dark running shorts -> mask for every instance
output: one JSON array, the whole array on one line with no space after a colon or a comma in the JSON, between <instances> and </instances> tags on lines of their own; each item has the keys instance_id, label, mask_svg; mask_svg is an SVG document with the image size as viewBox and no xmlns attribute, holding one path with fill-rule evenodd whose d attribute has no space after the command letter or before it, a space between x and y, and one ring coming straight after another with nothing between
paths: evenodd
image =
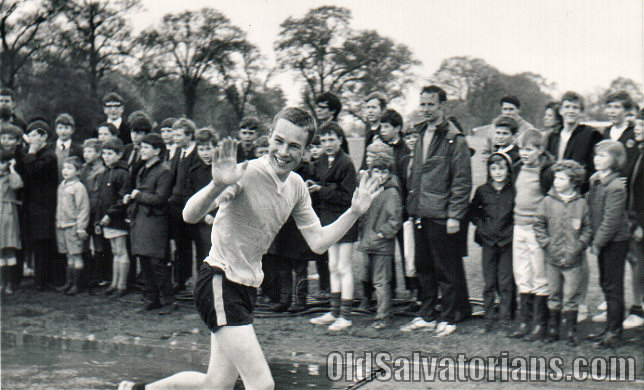
<instances>
[{"instance_id":1,"label":"dark running shorts","mask_svg":"<svg viewBox=\"0 0 644 390\"><path fill-rule=\"evenodd\" d=\"M246 286L231 281L226 278L223 270L204 263L200 269L197 282L194 291L194 301L202 319L213 333L218 331L222 326L236 326L252 324L253 320L252 314L256 303L257 288Z\"/></svg>"}]
</instances>

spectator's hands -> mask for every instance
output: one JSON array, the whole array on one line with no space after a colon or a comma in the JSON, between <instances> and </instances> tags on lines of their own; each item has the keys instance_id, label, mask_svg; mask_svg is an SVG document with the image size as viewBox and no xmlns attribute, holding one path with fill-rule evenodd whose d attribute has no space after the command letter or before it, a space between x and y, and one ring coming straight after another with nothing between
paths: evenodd
<instances>
[{"instance_id":1,"label":"spectator's hands","mask_svg":"<svg viewBox=\"0 0 644 390\"><path fill-rule=\"evenodd\" d=\"M110 215L106 215L100 220L99 224L102 226L106 226L110 224L111 220L112 219L108 216Z\"/></svg>"},{"instance_id":2,"label":"spectator's hands","mask_svg":"<svg viewBox=\"0 0 644 390\"><path fill-rule=\"evenodd\" d=\"M642 240L644 237L644 231L641 226L638 225L636 229L634 230L633 235L634 240L638 242L642 241Z\"/></svg>"},{"instance_id":3,"label":"spectator's hands","mask_svg":"<svg viewBox=\"0 0 644 390\"><path fill-rule=\"evenodd\" d=\"M140 191L136 189L134 189L131 194L131 199L136 199L137 195L140 194Z\"/></svg>"},{"instance_id":4,"label":"spectator's hands","mask_svg":"<svg viewBox=\"0 0 644 390\"><path fill-rule=\"evenodd\" d=\"M305 183L310 194L318 191L321 189L321 186L316 183L312 180L308 179Z\"/></svg>"},{"instance_id":5,"label":"spectator's hands","mask_svg":"<svg viewBox=\"0 0 644 390\"><path fill-rule=\"evenodd\" d=\"M11 173L15 173L16 160L13 157L9 162L9 170Z\"/></svg>"},{"instance_id":6,"label":"spectator's hands","mask_svg":"<svg viewBox=\"0 0 644 390\"><path fill-rule=\"evenodd\" d=\"M359 184L358 188L354 191L351 208L353 211L361 215L365 213L369 208L373 199L377 196L380 184L378 179L368 174L369 173L361 170L360 175Z\"/></svg>"},{"instance_id":7,"label":"spectator's hands","mask_svg":"<svg viewBox=\"0 0 644 390\"><path fill-rule=\"evenodd\" d=\"M213 221L214 221L214 217L212 215L208 214L204 217L204 222L208 225L212 225Z\"/></svg>"},{"instance_id":8,"label":"spectator's hands","mask_svg":"<svg viewBox=\"0 0 644 390\"><path fill-rule=\"evenodd\" d=\"M126 194L125 196L124 194L123 200L123 204L128 204L132 199L132 195L130 194Z\"/></svg>"},{"instance_id":9,"label":"spectator's hands","mask_svg":"<svg viewBox=\"0 0 644 390\"><path fill-rule=\"evenodd\" d=\"M447 234L455 234L459 232L460 230L460 221L456 219L452 218L448 218L446 226Z\"/></svg>"},{"instance_id":10,"label":"spectator's hands","mask_svg":"<svg viewBox=\"0 0 644 390\"><path fill-rule=\"evenodd\" d=\"M236 183L242 176L247 167L247 161L238 166L236 161L237 149L239 142L229 137L227 137L214 149L212 157L213 162L211 167L213 182L216 185L223 185L227 186Z\"/></svg>"}]
</instances>

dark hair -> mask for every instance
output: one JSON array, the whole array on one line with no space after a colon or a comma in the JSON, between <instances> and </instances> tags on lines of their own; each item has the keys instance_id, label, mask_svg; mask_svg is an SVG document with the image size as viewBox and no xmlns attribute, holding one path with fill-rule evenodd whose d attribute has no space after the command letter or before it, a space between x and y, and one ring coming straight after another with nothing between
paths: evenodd
<instances>
[{"instance_id":1,"label":"dark hair","mask_svg":"<svg viewBox=\"0 0 644 390\"><path fill-rule=\"evenodd\" d=\"M577 162L573 160L562 160L557 162L552 166L552 170L553 174L560 172L564 172L570 179L571 183L576 190L579 190L586 180L586 169Z\"/></svg>"},{"instance_id":2,"label":"dark hair","mask_svg":"<svg viewBox=\"0 0 644 390\"><path fill-rule=\"evenodd\" d=\"M151 146L155 149L157 149L161 151L160 157L161 157L166 148L165 147L165 143L160 135L155 133L150 133L148 134L147 134L142 138L141 143L143 143L147 144Z\"/></svg>"},{"instance_id":3,"label":"dark hair","mask_svg":"<svg viewBox=\"0 0 644 390\"><path fill-rule=\"evenodd\" d=\"M424 86L421 90L421 95L424 94L438 94L439 99L439 103L443 103L447 100L446 96L446 92L441 88L435 85L430 85L428 86Z\"/></svg>"},{"instance_id":4,"label":"dark hair","mask_svg":"<svg viewBox=\"0 0 644 390\"><path fill-rule=\"evenodd\" d=\"M194 122L187 118L183 117L175 121L172 127L173 130L177 130L182 129L186 135L191 136L189 137L194 138L194 135L196 130L196 126Z\"/></svg>"},{"instance_id":5,"label":"dark hair","mask_svg":"<svg viewBox=\"0 0 644 390\"><path fill-rule=\"evenodd\" d=\"M65 163L73 165L77 171L80 170L83 164L83 163L79 157L77 156L68 156L70 157L66 157L63 161L63 164L66 164Z\"/></svg>"},{"instance_id":6,"label":"dark hair","mask_svg":"<svg viewBox=\"0 0 644 390\"><path fill-rule=\"evenodd\" d=\"M379 103L381 110L383 110L387 107L387 103L388 103L386 95L378 91L376 91L367 95L364 100L365 103L369 102L370 100L377 99Z\"/></svg>"},{"instance_id":7,"label":"dark hair","mask_svg":"<svg viewBox=\"0 0 644 390\"><path fill-rule=\"evenodd\" d=\"M636 119L643 120L644 120L644 109L640 109L642 110L639 110L638 115L637 113Z\"/></svg>"},{"instance_id":8,"label":"dark hair","mask_svg":"<svg viewBox=\"0 0 644 390\"><path fill-rule=\"evenodd\" d=\"M306 144L307 147L316 133L316 125L314 120L312 116L306 111L300 108L292 107L288 107L283 109L275 115L273 122L273 130L276 124L280 118L288 121L295 125L304 129L308 133Z\"/></svg>"},{"instance_id":9,"label":"dark hair","mask_svg":"<svg viewBox=\"0 0 644 390\"><path fill-rule=\"evenodd\" d=\"M511 104L518 108L520 108L520 101L516 96L510 95L508 96L506 96L500 99L500 104L507 103Z\"/></svg>"},{"instance_id":10,"label":"dark hair","mask_svg":"<svg viewBox=\"0 0 644 390\"><path fill-rule=\"evenodd\" d=\"M384 143L380 142L375 142L366 147L366 153L370 155L370 160L369 168L387 169L391 170L394 165L394 153L392 147Z\"/></svg>"},{"instance_id":11,"label":"dark hair","mask_svg":"<svg viewBox=\"0 0 644 390\"><path fill-rule=\"evenodd\" d=\"M411 123L407 123L402 129L402 134L405 135L413 134L417 134L419 133L419 129Z\"/></svg>"},{"instance_id":12,"label":"dark hair","mask_svg":"<svg viewBox=\"0 0 644 390\"><path fill-rule=\"evenodd\" d=\"M329 92L325 92L317 96L315 102L317 104L321 102L327 102L329 110L333 113L333 120L337 120L339 114L342 109L342 104L339 98L334 94Z\"/></svg>"},{"instance_id":13,"label":"dark hair","mask_svg":"<svg viewBox=\"0 0 644 390\"><path fill-rule=\"evenodd\" d=\"M381 124L382 123L386 123L390 124L394 128L403 126L403 120L401 115L396 111L392 109L387 109L382 115L380 119Z\"/></svg>"},{"instance_id":14,"label":"dark hair","mask_svg":"<svg viewBox=\"0 0 644 390\"><path fill-rule=\"evenodd\" d=\"M633 101L630 95L625 91L617 91L611 93L606 96L605 100L605 104L609 104L609 103L617 101L621 103L623 108L626 110L630 110L633 106Z\"/></svg>"},{"instance_id":15,"label":"dark hair","mask_svg":"<svg viewBox=\"0 0 644 390\"><path fill-rule=\"evenodd\" d=\"M73 118L70 114L66 113L62 113L57 116L55 120L54 127L57 127L59 123L60 124L67 125L72 127L75 128L75 122Z\"/></svg>"},{"instance_id":16,"label":"dark hair","mask_svg":"<svg viewBox=\"0 0 644 390\"><path fill-rule=\"evenodd\" d=\"M335 122L328 122L321 127L318 132L319 136L322 137L323 135L330 134L334 134L341 140L345 138L344 132L343 131L341 127Z\"/></svg>"},{"instance_id":17,"label":"dark hair","mask_svg":"<svg viewBox=\"0 0 644 390\"><path fill-rule=\"evenodd\" d=\"M15 101L15 94L13 90L9 88L5 87L1 88L0 89L0 96L6 96L11 97L12 100Z\"/></svg>"},{"instance_id":18,"label":"dark hair","mask_svg":"<svg viewBox=\"0 0 644 390\"><path fill-rule=\"evenodd\" d=\"M120 103L120 105L124 105L124 101L122 97L118 93L114 92L108 92L103 98L103 104L105 105L110 102L114 103L115 102Z\"/></svg>"},{"instance_id":19,"label":"dark hair","mask_svg":"<svg viewBox=\"0 0 644 390\"><path fill-rule=\"evenodd\" d=\"M97 126L97 134L99 128L103 127L107 128L111 135L115 136L119 134L119 129L115 127L112 123L107 122L103 122Z\"/></svg>"},{"instance_id":20,"label":"dark hair","mask_svg":"<svg viewBox=\"0 0 644 390\"><path fill-rule=\"evenodd\" d=\"M240 129L244 128L250 130L258 131L260 126L260 122L259 122L258 118L252 116L250 117L243 118L239 125Z\"/></svg>"},{"instance_id":21,"label":"dark hair","mask_svg":"<svg viewBox=\"0 0 644 390\"><path fill-rule=\"evenodd\" d=\"M159 129L166 128L173 128L173 125L177 119L173 117L169 117L162 120L159 126Z\"/></svg>"},{"instance_id":22,"label":"dark hair","mask_svg":"<svg viewBox=\"0 0 644 390\"><path fill-rule=\"evenodd\" d=\"M321 145L320 138L318 134L316 134L312 139L310 143L310 145Z\"/></svg>"},{"instance_id":23,"label":"dark hair","mask_svg":"<svg viewBox=\"0 0 644 390\"><path fill-rule=\"evenodd\" d=\"M23 131L18 127L12 124L8 123L3 125L0 128L0 135L8 134L9 135L18 140L20 140L21 139L23 135Z\"/></svg>"},{"instance_id":24,"label":"dark hair","mask_svg":"<svg viewBox=\"0 0 644 390\"><path fill-rule=\"evenodd\" d=\"M88 148L92 148L99 153L102 149L102 142L96 138L89 138L84 141L82 145L83 149Z\"/></svg>"},{"instance_id":25,"label":"dark hair","mask_svg":"<svg viewBox=\"0 0 644 390\"><path fill-rule=\"evenodd\" d=\"M554 113L555 118L558 124L561 125L563 124L563 118L559 112L560 106L559 102L552 101L548 103L547 103L544 109L544 112L548 110L549 109L553 111Z\"/></svg>"},{"instance_id":26,"label":"dark hair","mask_svg":"<svg viewBox=\"0 0 644 390\"><path fill-rule=\"evenodd\" d=\"M114 136L111 136L102 143L102 150L104 150L108 149L113 151L117 153L118 154L122 153L124 149L124 146L123 141L118 138Z\"/></svg>"},{"instance_id":27,"label":"dark hair","mask_svg":"<svg viewBox=\"0 0 644 390\"><path fill-rule=\"evenodd\" d=\"M518 129L518 125L515 119L511 117L507 116L501 116L497 118L496 118L494 122L494 126L497 127L504 127L508 128L513 135L516 134L516 133Z\"/></svg>"},{"instance_id":28,"label":"dark hair","mask_svg":"<svg viewBox=\"0 0 644 390\"><path fill-rule=\"evenodd\" d=\"M128 123L131 132L141 132L147 134L151 132L153 128L152 122L149 116L142 111L138 110L131 113L128 117Z\"/></svg>"},{"instance_id":29,"label":"dark hair","mask_svg":"<svg viewBox=\"0 0 644 390\"><path fill-rule=\"evenodd\" d=\"M575 92L571 91L566 91L568 92L565 92L561 99L561 103L563 106L564 101L566 101L575 102L579 104L582 111L583 111L585 107L584 104L584 100L582 96Z\"/></svg>"},{"instance_id":30,"label":"dark hair","mask_svg":"<svg viewBox=\"0 0 644 390\"><path fill-rule=\"evenodd\" d=\"M31 122L27 127L25 133L28 134L35 130L41 135L45 135L49 138L51 130L49 125L45 120L41 119L36 119Z\"/></svg>"},{"instance_id":31,"label":"dark hair","mask_svg":"<svg viewBox=\"0 0 644 390\"><path fill-rule=\"evenodd\" d=\"M0 162L7 162L14 158L14 153L10 151L0 148Z\"/></svg>"},{"instance_id":32,"label":"dark hair","mask_svg":"<svg viewBox=\"0 0 644 390\"><path fill-rule=\"evenodd\" d=\"M203 128L195 131L195 140L197 145L210 145L214 146L217 145L217 136L213 129L207 128Z\"/></svg>"}]
</instances>

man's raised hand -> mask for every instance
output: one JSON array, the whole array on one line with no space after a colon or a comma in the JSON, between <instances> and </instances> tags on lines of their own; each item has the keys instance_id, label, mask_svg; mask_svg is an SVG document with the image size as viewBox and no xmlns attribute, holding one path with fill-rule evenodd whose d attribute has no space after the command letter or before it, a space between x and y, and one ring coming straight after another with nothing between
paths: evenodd
<instances>
[{"instance_id":1,"label":"man's raised hand","mask_svg":"<svg viewBox=\"0 0 644 390\"><path fill-rule=\"evenodd\" d=\"M359 186L354 192L352 200L352 209L360 215L365 213L369 208L373 199L376 197L379 192L380 184L379 180L365 171L361 171L360 174Z\"/></svg>"},{"instance_id":2,"label":"man's raised hand","mask_svg":"<svg viewBox=\"0 0 644 390\"><path fill-rule=\"evenodd\" d=\"M213 182L216 185L230 185L236 183L241 177L247 167L247 161L238 166L236 159L237 153L237 147L239 142L229 137L227 137L214 149L212 159L212 167L211 167Z\"/></svg>"}]
</instances>

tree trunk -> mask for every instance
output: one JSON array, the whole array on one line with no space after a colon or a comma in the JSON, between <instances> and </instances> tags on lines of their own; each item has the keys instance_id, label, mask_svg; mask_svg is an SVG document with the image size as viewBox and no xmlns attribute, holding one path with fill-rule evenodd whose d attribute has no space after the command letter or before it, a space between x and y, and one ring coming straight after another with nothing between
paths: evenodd
<instances>
[{"instance_id":1,"label":"tree trunk","mask_svg":"<svg viewBox=\"0 0 644 390\"><path fill-rule=\"evenodd\" d=\"M197 87L200 80L185 79L184 77L183 81L184 109L186 117L192 119L194 114L194 109L196 104L197 98Z\"/></svg>"}]
</instances>

